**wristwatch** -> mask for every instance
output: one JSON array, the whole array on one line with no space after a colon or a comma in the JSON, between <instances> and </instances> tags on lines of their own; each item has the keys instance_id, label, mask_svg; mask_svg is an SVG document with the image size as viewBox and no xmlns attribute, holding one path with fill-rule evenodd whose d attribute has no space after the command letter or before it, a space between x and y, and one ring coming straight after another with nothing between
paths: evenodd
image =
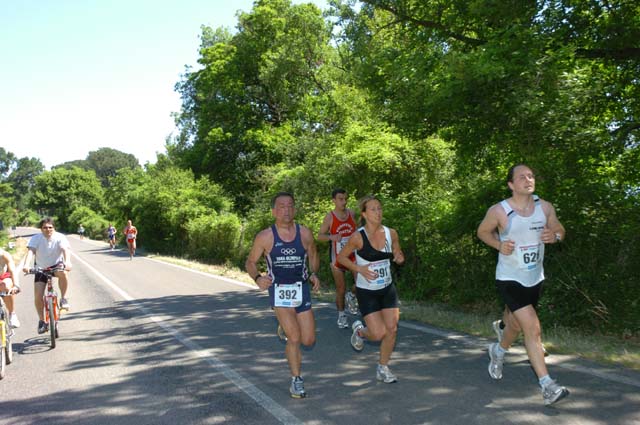
<instances>
[{"instance_id":1,"label":"wristwatch","mask_svg":"<svg viewBox=\"0 0 640 425\"><path fill-rule=\"evenodd\" d=\"M555 241L557 242L561 242L562 240L561 234L559 233L555 233Z\"/></svg>"}]
</instances>

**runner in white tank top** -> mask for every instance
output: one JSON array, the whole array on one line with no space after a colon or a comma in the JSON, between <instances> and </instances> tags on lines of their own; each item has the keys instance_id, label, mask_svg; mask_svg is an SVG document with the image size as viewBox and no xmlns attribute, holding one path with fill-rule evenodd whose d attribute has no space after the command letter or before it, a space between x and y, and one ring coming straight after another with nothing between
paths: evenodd
<instances>
[{"instance_id":1,"label":"runner in white tank top","mask_svg":"<svg viewBox=\"0 0 640 425\"><path fill-rule=\"evenodd\" d=\"M528 166L521 164L510 167L507 178L507 184L513 194L510 198L492 206L479 226L477 232L478 237L487 245L499 251L498 262L496 270L496 286L507 306L502 320L506 323L501 341L489 345L490 362L488 370L492 379L502 379L504 355L522 330L524 336L525 344L530 362L539 380L545 405L553 404L568 395L567 389L559 385L549 376L544 357L541 339L541 327L535 307L542 288L544 245L559 242L565 238L565 229L559 221L552 205L534 195L535 187L535 176Z\"/></svg>"}]
</instances>

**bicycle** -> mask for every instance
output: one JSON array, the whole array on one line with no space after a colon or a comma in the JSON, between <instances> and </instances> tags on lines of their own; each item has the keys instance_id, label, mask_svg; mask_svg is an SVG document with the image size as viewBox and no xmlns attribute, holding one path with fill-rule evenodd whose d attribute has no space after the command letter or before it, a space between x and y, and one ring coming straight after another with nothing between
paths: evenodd
<instances>
[{"instance_id":1,"label":"bicycle","mask_svg":"<svg viewBox=\"0 0 640 425\"><path fill-rule=\"evenodd\" d=\"M6 373L7 366L13 362L13 344L11 340L13 337L13 329L9 323L9 313L2 297L9 294L5 292L0 292L0 339L2 343L0 354L0 379L3 379Z\"/></svg>"},{"instance_id":2,"label":"bicycle","mask_svg":"<svg viewBox=\"0 0 640 425\"><path fill-rule=\"evenodd\" d=\"M53 278L56 271L64 270L64 267L55 266L43 269L39 267L31 268L26 274L32 274L41 273L45 275L47 279L45 292L43 297L44 305L44 322L50 334L50 345L52 349L56 347L56 340L59 336L58 326L60 309L58 303L58 295L53 286Z\"/></svg>"}]
</instances>

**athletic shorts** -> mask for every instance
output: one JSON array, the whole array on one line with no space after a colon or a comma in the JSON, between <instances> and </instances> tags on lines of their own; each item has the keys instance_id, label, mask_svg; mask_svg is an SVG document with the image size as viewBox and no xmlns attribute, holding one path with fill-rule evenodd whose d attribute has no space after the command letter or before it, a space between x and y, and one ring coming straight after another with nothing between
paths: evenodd
<instances>
[{"instance_id":1,"label":"athletic shorts","mask_svg":"<svg viewBox=\"0 0 640 425\"><path fill-rule=\"evenodd\" d=\"M115 234L113 235L109 235L109 239L111 240L115 240L116 239L116 235Z\"/></svg>"},{"instance_id":2,"label":"athletic shorts","mask_svg":"<svg viewBox=\"0 0 640 425\"><path fill-rule=\"evenodd\" d=\"M47 283L48 278L46 274L42 272L36 272L34 278L34 283ZM63 262L59 262L52 266L50 267L54 268L64 268L64 264Z\"/></svg>"},{"instance_id":3,"label":"athletic shorts","mask_svg":"<svg viewBox=\"0 0 640 425\"><path fill-rule=\"evenodd\" d=\"M336 255L333 251L333 243L330 243L329 248L329 262L332 266L341 271L344 272L348 271L348 269L338 262L337 257L337 253ZM355 253L353 253L348 257L351 261L355 262L356 261L355 257Z\"/></svg>"},{"instance_id":4,"label":"athletic shorts","mask_svg":"<svg viewBox=\"0 0 640 425\"><path fill-rule=\"evenodd\" d=\"M506 281L496 280L496 287L500 296L511 312L514 312L531 304L536 309L542 292L543 281L532 287L526 287L515 281Z\"/></svg>"},{"instance_id":5,"label":"athletic shorts","mask_svg":"<svg viewBox=\"0 0 640 425\"><path fill-rule=\"evenodd\" d=\"M310 284L306 282L302 284L302 304L295 308L296 313L301 313L310 310L312 305L311 299L311 295ZM272 285L268 288L270 307L274 308L275 304L274 295L275 297L274 286ZM286 306L281 308L287 308ZM289 308L294 308L293 306Z\"/></svg>"},{"instance_id":6,"label":"athletic shorts","mask_svg":"<svg viewBox=\"0 0 640 425\"><path fill-rule=\"evenodd\" d=\"M393 283L383 289L375 290L364 289L360 287L357 287L356 294L360 311L363 318L367 315L384 309L395 308L399 308L399 302L395 285Z\"/></svg>"}]
</instances>

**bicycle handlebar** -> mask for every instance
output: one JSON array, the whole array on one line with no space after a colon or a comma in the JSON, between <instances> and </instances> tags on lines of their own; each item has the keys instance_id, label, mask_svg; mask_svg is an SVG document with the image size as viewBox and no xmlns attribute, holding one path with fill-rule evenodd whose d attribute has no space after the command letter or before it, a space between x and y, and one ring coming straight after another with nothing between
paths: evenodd
<instances>
[{"instance_id":1,"label":"bicycle handlebar","mask_svg":"<svg viewBox=\"0 0 640 425\"><path fill-rule=\"evenodd\" d=\"M64 271L65 267L63 266L43 268L39 267L35 267L27 269L29 270L25 273L26 275L33 274L40 272L45 274L52 275L57 271Z\"/></svg>"}]
</instances>

